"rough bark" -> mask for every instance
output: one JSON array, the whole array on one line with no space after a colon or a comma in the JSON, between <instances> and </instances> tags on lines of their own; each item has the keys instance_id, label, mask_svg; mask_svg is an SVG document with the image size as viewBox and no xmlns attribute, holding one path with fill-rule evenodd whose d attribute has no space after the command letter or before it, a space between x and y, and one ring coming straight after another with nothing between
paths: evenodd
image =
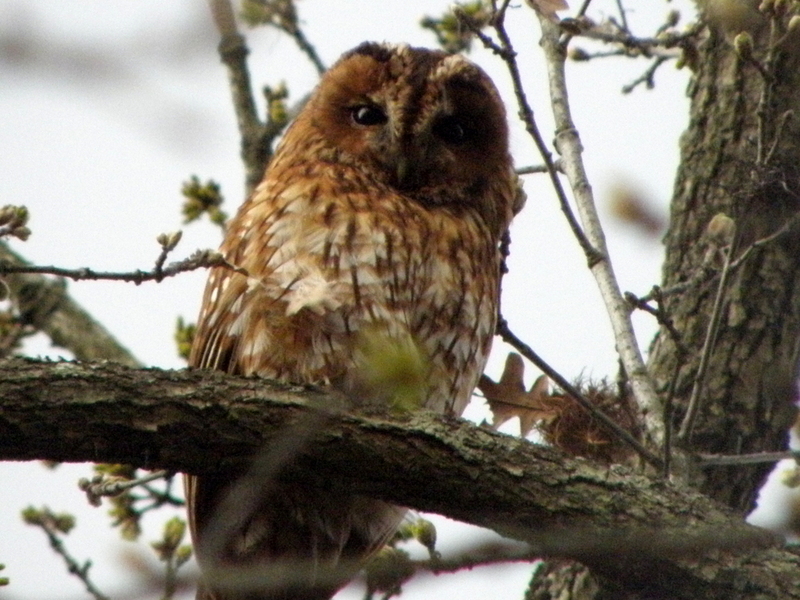
<instances>
[{"instance_id":1,"label":"rough bark","mask_svg":"<svg viewBox=\"0 0 800 600\"><path fill-rule=\"evenodd\" d=\"M800 357L800 238L797 224L800 201L800 31L785 33L790 16L759 12L757 0L734 3L697 0L701 11L707 8L709 25L690 64L694 71L689 90L691 101L690 124L681 141L681 163L677 174L666 246L662 288L668 291L664 307L681 337L682 353L666 328L662 328L653 344L648 365L662 399L667 397L674 380L674 431L679 430L697 380L703 347L721 277L722 263L719 252L709 263L711 240L707 234L708 223L720 212L734 219L735 232L729 258L734 262L746 255L731 272L723 291L720 327L711 351L706 380L701 392L701 408L692 437L677 441L683 451L734 454L786 449L789 429L796 416L798 361ZM607 580L573 563L549 563L534 576L526 599L595 600L606 598L642 598L641 594L623 595ZM713 467L700 472L690 469L682 474L698 489L744 515L753 508L758 491L773 465L768 465ZM736 53L735 36L745 29L753 40L752 60L748 59L746 43ZM751 246L783 229L787 230L767 243Z\"/></svg>"},{"instance_id":2,"label":"rough bark","mask_svg":"<svg viewBox=\"0 0 800 600\"><path fill-rule=\"evenodd\" d=\"M342 401L319 390L276 385L262 380L233 378L208 372L133 370L111 364L47 363L17 359L0 362L0 459L120 462L199 473L234 467L256 454L267 456L296 441L295 433L306 439L279 476L327 489L340 487L480 525L531 544L531 555L577 558L591 567L621 594L633 591L653 597L686 598L800 598L796 577L800 558L777 547L774 536L745 524L707 498L664 481L645 478L621 467L606 467L562 455L555 450L479 428L465 422L422 413L400 419L378 414L356 415L327 411L321 419L319 407L341 406ZM313 435L305 438L310 423Z\"/></svg>"},{"instance_id":3,"label":"rough bark","mask_svg":"<svg viewBox=\"0 0 800 600\"><path fill-rule=\"evenodd\" d=\"M755 242L780 230L800 211L800 46L800 36L791 34L769 57L770 26L766 18L753 11L745 23L755 41L753 55L769 75L766 81L754 64L736 54L733 39L743 24L727 21L713 22L700 46L689 91L692 102L689 128L681 141L682 162L677 176L666 245L663 286L666 290L690 281L702 272L709 241L705 231L712 217L721 211L735 220L736 230L731 256L735 261ZM795 417L797 367L800 348L800 237L796 226L778 238L751 251L738 267L733 269L724 293L719 332L710 359L707 379L701 395L702 406L692 439L685 445L689 450L730 454L777 450L787 448L787 431ZM666 297L666 308L688 351L677 378L675 424L680 424L697 375L701 352L719 280L719 262L715 262L713 275L699 277L700 283ZM744 514L753 508L757 493L772 465L708 468L696 483L700 490ZM661 330L652 348L650 366L660 391L665 394L681 357L667 331ZM791 110L795 118L783 117Z\"/></svg>"}]
</instances>

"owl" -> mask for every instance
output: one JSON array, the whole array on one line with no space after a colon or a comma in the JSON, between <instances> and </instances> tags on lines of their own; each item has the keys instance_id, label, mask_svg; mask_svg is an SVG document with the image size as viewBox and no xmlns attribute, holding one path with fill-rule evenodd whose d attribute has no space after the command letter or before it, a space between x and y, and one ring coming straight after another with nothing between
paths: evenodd
<instances>
[{"instance_id":1,"label":"owl","mask_svg":"<svg viewBox=\"0 0 800 600\"><path fill-rule=\"evenodd\" d=\"M499 243L515 211L519 197L509 151L505 110L493 83L483 71L462 56L402 45L365 43L343 55L325 75L275 151L264 178L227 227L220 253L247 274L217 267L209 275L189 363L196 367L295 383L327 385L346 392L358 388L366 367L359 346L366 331L399 346L412 344L423 358L420 398L424 409L455 416L461 415L484 368L496 324L501 266ZM186 477L189 521L203 578L197 598L224 600L321 600L331 598L394 532L406 510L375 499L279 481L270 482L251 510L213 528L225 532L225 540L203 539L237 473Z\"/></svg>"}]
</instances>

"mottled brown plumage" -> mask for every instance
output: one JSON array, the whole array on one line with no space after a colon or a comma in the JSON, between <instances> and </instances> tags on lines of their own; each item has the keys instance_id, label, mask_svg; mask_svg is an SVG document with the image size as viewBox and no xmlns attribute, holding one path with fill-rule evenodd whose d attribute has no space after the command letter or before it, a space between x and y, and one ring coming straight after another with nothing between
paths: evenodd
<instances>
[{"instance_id":1,"label":"mottled brown plumage","mask_svg":"<svg viewBox=\"0 0 800 600\"><path fill-rule=\"evenodd\" d=\"M364 44L344 55L323 78L309 102L286 133L260 185L230 223L221 250L227 261L246 270L249 277L218 267L210 273L190 361L194 366L291 382L327 384L352 391L364 369L355 350L361 332L369 330L402 344L412 339L427 361L423 404L427 409L460 416L485 365L496 321L500 273L499 239L511 220L517 190L508 151L506 115L492 82L480 69L461 56L405 46ZM233 475L187 479L188 513L203 570L252 567L254 572L282 562L303 565L294 586L266 576L259 588L214 590L221 585L209 575L198 598L311 600L329 598L392 533L406 511L379 501L275 482L260 501L258 511L231 524L221 554L204 556L203 533ZM343 565L334 579L318 576L327 566Z\"/></svg>"}]
</instances>

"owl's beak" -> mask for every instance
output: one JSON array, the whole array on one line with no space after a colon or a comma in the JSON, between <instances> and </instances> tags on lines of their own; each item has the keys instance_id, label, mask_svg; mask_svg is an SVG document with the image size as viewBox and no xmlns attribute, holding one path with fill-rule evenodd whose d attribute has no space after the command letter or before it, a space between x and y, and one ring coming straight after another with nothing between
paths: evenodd
<instances>
[{"instance_id":1,"label":"owl's beak","mask_svg":"<svg viewBox=\"0 0 800 600\"><path fill-rule=\"evenodd\" d=\"M398 188L407 190L416 188L425 181L429 168L429 164L428 155L430 150L427 140L424 136L420 136L414 143L404 145L403 149L394 159L394 173L397 178L397 184Z\"/></svg>"},{"instance_id":2,"label":"owl's beak","mask_svg":"<svg viewBox=\"0 0 800 600\"><path fill-rule=\"evenodd\" d=\"M397 178L398 187L402 189L405 185L409 176L409 172L410 164L408 156L399 156L396 162L395 169L396 174Z\"/></svg>"}]
</instances>

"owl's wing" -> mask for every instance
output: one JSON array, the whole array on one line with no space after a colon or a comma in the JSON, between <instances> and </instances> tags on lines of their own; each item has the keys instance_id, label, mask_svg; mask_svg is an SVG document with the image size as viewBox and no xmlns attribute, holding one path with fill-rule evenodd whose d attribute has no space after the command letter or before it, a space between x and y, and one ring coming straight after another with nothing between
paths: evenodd
<instances>
[{"instance_id":1,"label":"owl's wing","mask_svg":"<svg viewBox=\"0 0 800 600\"><path fill-rule=\"evenodd\" d=\"M216 267L211 270L204 294L203 305L189 359L189 366L235 374L242 374L237 359L237 349L242 337L234 332L234 322L238 315L237 308L246 294L247 282L246 277L225 267Z\"/></svg>"},{"instance_id":2,"label":"owl's wing","mask_svg":"<svg viewBox=\"0 0 800 600\"><path fill-rule=\"evenodd\" d=\"M297 296L297 289L307 278L296 265L303 255L313 255L320 243L303 230L308 228L302 213L309 190L298 184L287 186L266 179L228 225L225 239L220 249L227 262L246 271L247 275L222 267L212 269L206 287L189 364L198 367L245 375L256 373L266 377L280 376L274 369L260 368L252 359L255 354L271 354L277 345L292 343L291 338L280 339L279 330L285 325L288 303ZM298 273L287 277L280 272L293 267ZM296 376L293 381L302 382Z\"/></svg>"}]
</instances>

